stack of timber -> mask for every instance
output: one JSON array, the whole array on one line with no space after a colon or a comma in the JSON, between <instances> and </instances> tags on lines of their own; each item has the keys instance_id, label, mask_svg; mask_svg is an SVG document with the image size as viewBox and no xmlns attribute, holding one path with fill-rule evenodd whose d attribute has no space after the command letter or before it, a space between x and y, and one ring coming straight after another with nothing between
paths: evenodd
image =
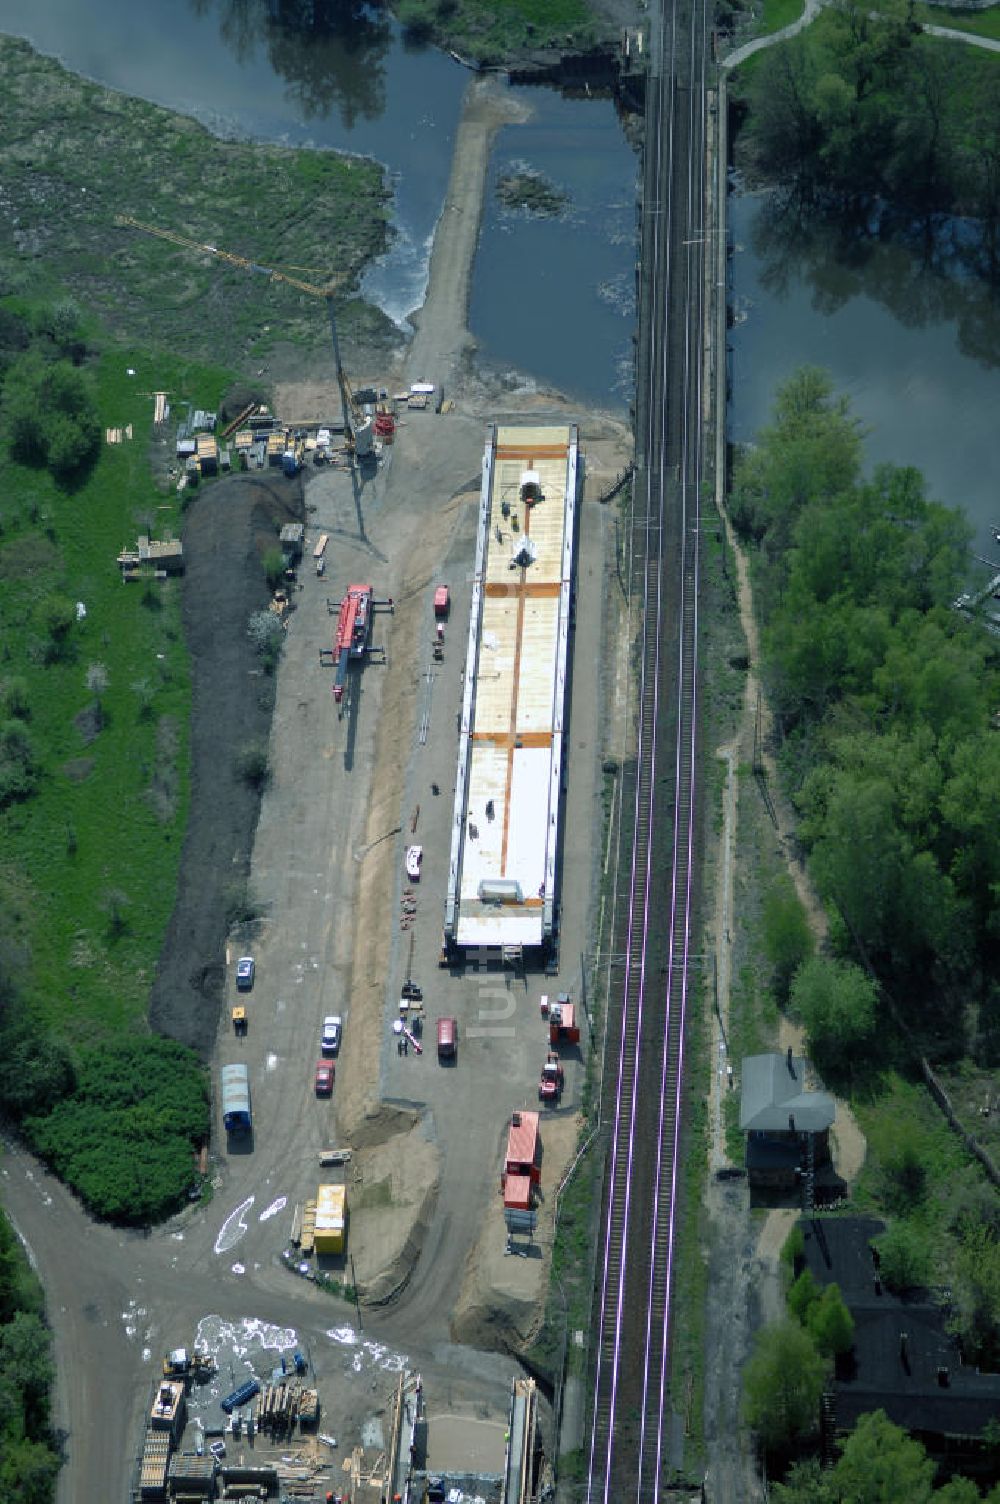
<instances>
[{"instance_id":1,"label":"stack of timber","mask_svg":"<svg viewBox=\"0 0 1000 1504\"><path fill-rule=\"evenodd\" d=\"M297 1382L279 1382L265 1383L256 1398L254 1410L254 1422L257 1430L274 1434L284 1434L290 1432L298 1421L305 1424L314 1423L318 1414L318 1399L316 1391Z\"/></svg>"}]
</instances>

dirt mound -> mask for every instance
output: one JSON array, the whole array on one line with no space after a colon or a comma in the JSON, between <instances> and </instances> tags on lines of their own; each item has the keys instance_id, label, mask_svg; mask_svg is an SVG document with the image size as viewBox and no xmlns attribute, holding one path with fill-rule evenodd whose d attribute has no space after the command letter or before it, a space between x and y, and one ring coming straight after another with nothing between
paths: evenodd
<instances>
[{"instance_id":1,"label":"dirt mound","mask_svg":"<svg viewBox=\"0 0 1000 1504\"><path fill-rule=\"evenodd\" d=\"M224 479L202 490L186 512L183 536L186 564L182 596L184 630L192 661L190 806L175 905L151 994L150 1023L157 1032L191 1045L207 1058L214 1044L225 979L226 897L228 885L247 876L261 796L234 772L237 753L247 742L267 739L273 705L273 681L264 675L246 630L250 614L267 606L269 596L261 561L284 522L304 519L302 484L285 479L241 476Z\"/></svg>"}]
</instances>

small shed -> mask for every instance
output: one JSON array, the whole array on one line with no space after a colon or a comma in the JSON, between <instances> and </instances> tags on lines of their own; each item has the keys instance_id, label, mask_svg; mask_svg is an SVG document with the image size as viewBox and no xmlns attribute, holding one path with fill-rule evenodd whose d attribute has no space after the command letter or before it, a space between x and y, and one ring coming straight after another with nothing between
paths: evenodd
<instances>
[{"instance_id":1,"label":"small shed","mask_svg":"<svg viewBox=\"0 0 1000 1504\"><path fill-rule=\"evenodd\" d=\"M317 1253L338 1254L344 1252L346 1228L346 1188L342 1185L320 1185L317 1192L315 1222L315 1248Z\"/></svg>"}]
</instances>

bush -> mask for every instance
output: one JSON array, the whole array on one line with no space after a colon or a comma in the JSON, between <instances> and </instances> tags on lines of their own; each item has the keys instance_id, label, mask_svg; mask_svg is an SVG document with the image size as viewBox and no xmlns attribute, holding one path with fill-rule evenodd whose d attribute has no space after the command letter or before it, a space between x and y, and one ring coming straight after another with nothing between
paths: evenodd
<instances>
[{"instance_id":1,"label":"bush","mask_svg":"<svg viewBox=\"0 0 1000 1504\"><path fill-rule=\"evenodd\" d=\"M266 671L272 673L277 664L284 640L284 630L280 620L274 611L262 610L252 614L248 620L247 634L259 655Z\"/></svg>"},{"instance_id":2,"label":"bush","mask_svg":"<svg viewBox=\"0 0 1000 1504\"><path fill-rule=\"evenodd\" d=\"M261 907L247 879L236 879L225 886L224 892L225 914L227 928L231 929L237 925L251 923L261 916Z\"/></svg>"},{"instance_id":3,"label":"bush","mask_svg":"<svg viewBox=\"0 0 1000 1504\"><path fill-rule=\"evenodd\" d=\"M764 950L773 971L773 987L779 1003L786 1003L793 974L813 953L814 943L807 916L790 878L784 874L773 882L765 897L762 914Z\"/></svg>"},{"instance_id":4,"label":"bush","mask_svg":"<svg viewBox=\"0 0 1000 1504\"><path fill-rule=\"evenodd\" d=\"M37 766L31 741L22 720L13 719L0 724L0 808L32 793L37 783Z\"/></svg>"},{"instance_id":5,"label":"bush","mask_svg":"<svg viewBox=\"0 0 1000 1504\"><path fill-rule=\"evenodd\" d=\"M96 1216L127 1224L146 1224L161 1218L182 1203L192 1182L192 1151L207 1135L209 1123L206 1081L193 1052L172 1041L155 1037L120 1041L82 1051L75 1094L58 1102L47 1116L26 1118L24 1128L31 1144L61 1178L67 1181Z\"/></svg>"},{"instance_id":6,"label":"bush","mask_svg":"<svg viewBox=\"0 0 1000 1504\"><path fill-rule=\"evenodd\" d=\"M30 719L31 711L27 681L20 677L14 677L6 681L3 690L3 707L9 717L14 717L24 720Z\"/></svg>"},{"instance_id":7,"label":"bush","mask_svg":"<svg viewBox=\"0 0 1000 1504\"><path fill-rule=\"evenodd\" d=\"M272 591L278 587L284 578L286 565L285 558L280 548L272 547L265 552L262 559L262 563L268 585Z\"/></svg>"},{"instance_id":8,"label":"bush","mask_svg":"<svg viewBox=\"0 0 1000 1504\"><path fill-rule=\"evenodd\" d=\"M926 1234L911 1224L901 1220L893 1223L886 1232L873 1241L879 1256L879 1268L881 1279L890 1290L900 1294L911 1288L926 1287L931 1283L933 1270L932 1261Z\"/></svg>"},{"instance_id":9,"label":"bush","mask_svg":"<svg viewBox=\"0 0 1000 1504\"><path fill-rule=\"evenodd\" d=\"M262 791L268 784L271 774L267 745L262 739L254 739L243 746L236 755L235 768L237 776L248 785L258 791Z\"/></svg>"}]
</instances>

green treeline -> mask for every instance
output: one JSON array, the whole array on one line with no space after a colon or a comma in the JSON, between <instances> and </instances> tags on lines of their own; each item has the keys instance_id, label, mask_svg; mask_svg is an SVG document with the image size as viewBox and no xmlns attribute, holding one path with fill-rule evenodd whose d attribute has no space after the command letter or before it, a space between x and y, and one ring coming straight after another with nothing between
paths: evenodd
<instances>
[{"instance_id":1,"label":"green treeline","mask_svg":"<svg viewBox=\"0 0 1000 1504\"><path fill-rule=\"evenodd\" d=\"M49 1333L44 1321L42 1291L8 1221L0 1213L0 1495L7 1504L47 1504L52 1497L60 1458L50 1430L49 1397L53 1374Z\"/></svg>"},{"instance_id":2,"label":"green treeline","mask_svg":"<svg viewBox=\"0 0 1000 1504\"><path fill-rule=\"evenodd\" d=\"M735 81L734 97L747 116L739 144L744 161L769 180L790 184L806 197L834 199L841 207L853 205L864 219L879 200L920 216L965 215L982 222L984 268L996 273L1000 251L1000 69L995 58L969 47L924 36L902 0L888 0L876 12L858 0L834 0L803 32L755 59L753 67Z\"/></svg>"},{"instance_id":3,"label":"green treeline","mask_svg":"<svg viewBox=\"0 0 1000 1504\"><path fill-rule=\"evenodd\" d=\"M762 667L782 746L782 757L816 884L836 920L835 944L875 971L911 1029L935 1038L935 1052L971 1053L987 1063L1000 1056L1000 828L995 809L1000 780L1000 678L995 640L948 608L967 572L969 531L961 515L927 499L921 477L913 469L884 466L863 477L860 427L823 373L806 368L778 394L774 422L738 465L732 501L734 521L743 536L756 541L756 595L762 618Z\"/></svg>"}]
</instances>

